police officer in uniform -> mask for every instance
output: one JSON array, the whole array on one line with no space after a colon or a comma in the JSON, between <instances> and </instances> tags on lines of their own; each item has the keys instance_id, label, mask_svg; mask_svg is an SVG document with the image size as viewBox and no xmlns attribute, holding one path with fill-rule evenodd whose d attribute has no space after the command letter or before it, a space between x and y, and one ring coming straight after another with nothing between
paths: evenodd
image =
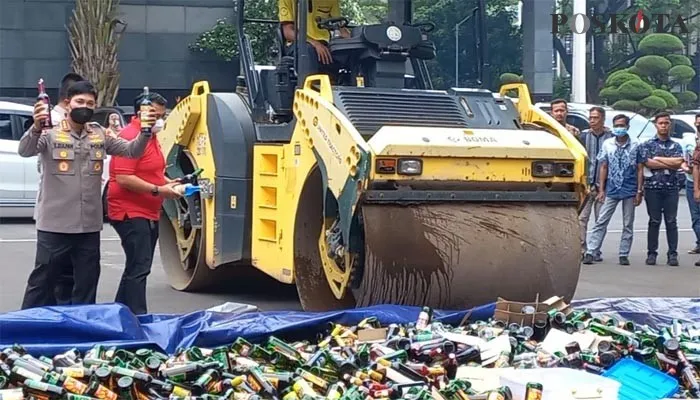
<instances>
[{"instance_id":1,"label":"police officer in uniform","mask_svg":"<svg viewBox=\"0 0 700 400\"><path fill-rule=\"evenodd\" d=\"M37 246L34 270L30 274L22 305L22 309L56 304L54 290L67 258L73 265L74 285L71 298L71 304L94 304L100 272L100 233L103 227L102 201L100 192L104 160L107 154L136 158L142 155L151 135L143 133L130 142L109 134L98 124L89 122L96 105L97 94L93 84L84 80L72 85L68 90L67 117L58 128L42 131L41 125L48 117L49 111L43 103L36 103L34 110L34 124L21 138L18 150L19 156L26 157L41 155L43 175L40 185L37 206ZM151 121L155 120L152 112L146 118Z\"/></svg>"},{"instance_id":2,"label":"police officer in uniform","mask_svg":"<svg viewBox=\"0 0 700 400\"><path fill-rule=\"evenodd\" d=\"M75 73L68 73L62 79L60 83L58 95L58 101L51 111L51 121L54 127L60 127L61 123L67 116L66 108L69 102L67 95L68 88L73 84L84 79L79 75ZM66 258L62 267L62 273L58 280L55 290L56 303L59 305L70 305L71 301L73 286L73 268L70 258ZM39 185L41 185L42 175L41 165L42 163L41 155L37 156L39 179ZM38 209L35 207L34 218L36 221Z\"/></svg>"}]
</instances>

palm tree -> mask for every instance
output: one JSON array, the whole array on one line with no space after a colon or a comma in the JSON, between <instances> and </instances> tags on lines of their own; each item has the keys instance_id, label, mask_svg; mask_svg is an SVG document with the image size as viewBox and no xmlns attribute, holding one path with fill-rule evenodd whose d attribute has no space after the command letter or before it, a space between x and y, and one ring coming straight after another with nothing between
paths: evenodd
<instances>
[{"instance_id":1,"label":"palm tree","mask_svg":"<svg viewBox=\"0 0 700 400\"><path fill-rule=\"evenodd\" d=\"M68 30L73 70L94 84L98 92L97 107L112 106L118 93L120 75L118 69L117 53L121 35L126 28L126 24L118 18L118 12L119 0L76 0L75 5ZM117 25L121 25L121 29L117 30Z\"/></svg>"}]
</instances>

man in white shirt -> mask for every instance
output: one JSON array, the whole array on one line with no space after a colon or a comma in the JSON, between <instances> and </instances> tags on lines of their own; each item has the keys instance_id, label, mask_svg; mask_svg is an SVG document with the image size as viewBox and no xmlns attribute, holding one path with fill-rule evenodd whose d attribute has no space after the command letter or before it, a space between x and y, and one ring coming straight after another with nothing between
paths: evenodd
<instances>
[{"instance_id":1,"label":"man in white shirt","mask_svg":"<svg viewBox=\"0 0 700 400\"><path fill-rule=\"evenodd\" d=\"M53 126L57 127L67 116L66 106L68 105L67 92L69 87L74 83L85 80L80 75L73 73L68 73L62 78L59 89L58 100L51 111L51 121ZM62 271L54 291L57 305L71 305L72 293L74 284L73 275L73 266L69 258L66 258L65 264L61 266ZM41 154L37 155L38 184L40 188L43 175L41 167ZM35 206L34 219L37 220L37 215L38 207ZM37 205L39 202L39 191L37 191Z\"/></svg>"}]
</instances>

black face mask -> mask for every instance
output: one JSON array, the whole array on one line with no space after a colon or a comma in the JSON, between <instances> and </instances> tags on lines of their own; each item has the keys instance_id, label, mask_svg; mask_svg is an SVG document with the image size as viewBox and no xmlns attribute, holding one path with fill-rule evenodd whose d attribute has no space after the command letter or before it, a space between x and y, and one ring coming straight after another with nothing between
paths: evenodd
<instances>
[{"instance_id":1,"label":"black face mask","mask_svg":"<svg viewBox=\"0 0 700 400\"><path fill-rule=\"evenodd\" d=\"M70 116L72 121L78 124L84 124L90 121L93 115L94 111L93 109L86 107L82 107L78 108L73 108L70 112Z\"/></svg>"},{"instance_id":2,"label":"black face mask","mask_svg":"<svg viewBox=\"0 0 700 400\"><path fill-rule=\"evenodd\" d=\"M696 125L696 128L699 133L700 131L700 124Z\"/></svg>"}]
</instances>

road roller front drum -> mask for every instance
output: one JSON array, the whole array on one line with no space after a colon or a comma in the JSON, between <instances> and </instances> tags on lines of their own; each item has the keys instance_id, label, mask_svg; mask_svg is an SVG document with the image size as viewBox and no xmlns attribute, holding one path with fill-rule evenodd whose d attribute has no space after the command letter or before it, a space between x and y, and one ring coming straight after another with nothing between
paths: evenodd
<instances>
[{"instance_id":1,"label":"road roller front drum","mask_svg":"<svg viewBox=\"0 0 700 400\"><path fill-rule=\"evenodd\" d=\"M499 297L515 301L532 301L538 294L541 299L557 295L569 300L574 296L580 272L579 234L575 208L568 206L554 206L538 204L501 203L495 204L456 203L452 204L428 204L413 206L385 205L366 205L362 207L365 242L365 256L360 286L354 293L357 307L384 303L423 306L446 309L460 309L493 302Z\"/></svg>"}]
</instances>

